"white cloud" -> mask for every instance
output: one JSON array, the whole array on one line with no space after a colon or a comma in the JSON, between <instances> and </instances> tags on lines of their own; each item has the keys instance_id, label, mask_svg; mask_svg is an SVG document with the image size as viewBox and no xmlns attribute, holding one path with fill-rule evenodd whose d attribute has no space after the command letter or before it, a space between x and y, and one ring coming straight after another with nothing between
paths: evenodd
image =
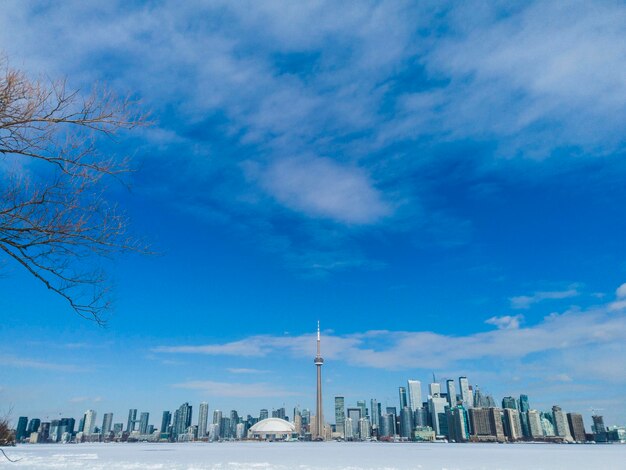
<instances>
[{"instance_id":1,"label":"white cloud","mask_svg":"<svg viewBox=\"0 0 626 470\"><path fill-rule=\"evenodd\" d=\"M11 355L0 355L0 364L4 366L20 368L28 368L52 371L69 372L80 372L88 370L76 365L41 361L24 357L20 357Z\"/></svg>"},{"instance_id":2,"label":"white cloud","mask_svg":"<svg viewBox=\"0 0 626 470\"><path fill-rule=\"evenodd\" d=\"M616 296L619 300L620 299L626 298L626 283L620 285L616 291Z\"/></svg>"},{"instance_id":3,"label":"white cloud","mask_svg":"<svg viewBox=\"0 0 626 470\"><path fill-rule=\"evenodd\" d=\"M227 368L226 370L231 373L234 374L265 374L269 372L268 370L259 369L245 368Z\"/></svg>"},{"instance_id":4,"label":"white cloud","mask_svg":"<svg viewBox=\"0 0 626 470\"><path fill-rule=\"evenodd\" d=\"M82 396L77 396L79 397L74 397L68 400L71 403L98 403L102 401L102 397L98 396L94 397Z\"/></svg>"},{"instance_id":5,"label":"white cloud","mask_svg":"<svg viewBox=\"0 0 626 470\"><path fill-rule=\"evenodd\" d=\"M382 218L392 214L391 206L383 201L382 194L375 188L365 172L357 167L340 164L328 158L310 158L297 157L274 161L259 177L260 185L278 201L285 206L313 217L321 217L347 224L369 224L377 222Z\"/></svg>"},{"instance_id":6,"label":"white cloud","mask_svg":"<svg viewBox=\"0 0 626 470\"><path fill-rule=\"evenodd\" d=\"M540 291L528 296L518 296L510 298L511 307L515 309L526 309L539 302L546 300L557 300L575 297L581 294L574 287L569 289L560 291Z\"/></svg>"},{"instance_id":7,"label":"white cloud","mask_svg":"<svg viewBox=\"0 0 626 470\"><path fill-rule=\"evenodd\" d=\"M519 328L521 320L524 320L522 315L509 316L509 315L497 317L497 316L492 317L484 322L495 326L499 329L515 329Z\"/></svg>"},{"instance_id":8,"label":"white cloud","mask_svg":"<svg viewBox=\"0 0 626 470\"><path fill-rule=\"evenodd\" d=\"M273 384L263 383L236 383L208 381L189 381L187 382L173 384L172 387L187 389L198 390L208 395L223 397L251 398L268 397L281 397L299 395L296 392L284 389Z\"/></svg>"}]
</instances>

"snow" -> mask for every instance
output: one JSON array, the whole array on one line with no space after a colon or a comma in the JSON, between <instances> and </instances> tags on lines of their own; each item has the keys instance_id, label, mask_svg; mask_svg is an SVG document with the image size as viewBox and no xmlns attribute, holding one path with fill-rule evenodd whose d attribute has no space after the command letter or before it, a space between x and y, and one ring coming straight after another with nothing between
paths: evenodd
<instances>
[{"instance_id":1,"label":"snow","mask_svg":"<svg viewBox=\"0 0 626 470\"><path fill-rule=\"evenodd\" d=\"M100 470L108 469L260 470L371 470L375 469L394 470L562 470L592 469L615 470L626 470L626 445L487 444L348 443L280 443L235 442L231 443L135 443L24 445L4 449L9 457L23 459L16 463L0 460L0 469L63 469Z\"/></svg>"}]
</instances>

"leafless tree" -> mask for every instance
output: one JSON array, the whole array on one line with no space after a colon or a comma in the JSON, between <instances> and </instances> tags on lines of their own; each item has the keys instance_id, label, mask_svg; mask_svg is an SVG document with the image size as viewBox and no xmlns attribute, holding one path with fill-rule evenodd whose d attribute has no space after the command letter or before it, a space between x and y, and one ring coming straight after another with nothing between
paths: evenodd
<instances>
[{"instance_id":1,"label":"leafless tree","mask_svg":"<svg viewBox=\"0 0 626 470\"><path fill-rule=\"evenodd\" d=\"M66 300L76 313L100 324L104 323L103 313L110 307L110 286L101 268L94 269L94 260L128 250L143 250L139 243L127 234L127 220L103 197L108 181L121 180L121 176L130 170L128 162L99 151L103 141L108 139L114 141L119 133L146 123L145 117L139 113L137 103L128 99L122 99L105 90L97 89L87 96L76 90L69 90L65 80L32 79L21 71L11 68L7 60L0 57L0 220L0 252L15 262L51 290Z\"/></svg>"}]
</instances>

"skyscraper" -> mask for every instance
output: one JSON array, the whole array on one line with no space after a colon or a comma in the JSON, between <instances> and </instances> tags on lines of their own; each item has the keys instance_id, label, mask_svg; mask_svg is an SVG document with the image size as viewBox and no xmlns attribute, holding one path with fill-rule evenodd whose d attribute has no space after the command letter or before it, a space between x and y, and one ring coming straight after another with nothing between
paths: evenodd
<instances>
[{"instance_id":1,"label":"skyscraper","mask_svg":"<svg viewBox=\"0 0 626 470\"><path fill-rule=\"evenodd\" d=\"M267 409L261 409L260 412L259 417L259 421L261 421L268 418L269 417L269 413ZM214 413L215 415L215 412Z\"/></svg>"},{"instance_id":2,"label":"skyscraper","mask_svg":"<svg viewBox=\"0 0 626 470\"><path fill-rule=\"evenodd\" d=\"M447 380L446 381L446 385L448 398L448 402L451 408L456 406L457 404L456 389L455 384L453 379L449 379Z\"/></svg>"},{"instance_id":3,"label":"skyscraper","mask_svg":"<svg viewBox=\"0 0 626 470\"><path fill-rule=\"evenodd\" d=\"M335 399L335 416L336 432L340 434L343 437L345 437L345 401L344 397L336 396Z\"/></svg>"},{"instance_id":4,"label":"skyscraper","mask_svg":"<svg viewBox=\"0 0 626 470\"><path fill-rule=\"evenodd\" d=\"M18 424L16 430L16 439L18 442L25 437L26 437L26 433L28 418L23 416L18 418Z\"/></svg>"},{"instance_id":5,"label":"skyscraper","mask_svg":"<svg viewBox=\"0 0 626 470\"><path fill-rule=\"evenodd\" d=\"M422 407L422 401L421 382L417 380L408 380L407 384L408 386L408 391L409 405L412 411L416 411L417 409Z\"/></svg>"},{"instance_id":6,"label":"skyscraper","mask_svg":"<svg viewBox=\"0 0 626 470\"><path fill-rule=\"evenodd\" d=\"M147 412L143 412L140 414L139 427L139 432L142 436L143 435L147 434L149 417L149 413Z\"/></svg>"},{"instance_id":7,"label":"skyscraper","mask_svg":"<svg viewBox=\"0 0 626 470\"><path fill-rule=\"evenodd\" d=\"M129 409L129 411L126 431L130 433L134 430L134 428L136 420L137 413L137 409Z\"/></svg>"},{"instance_id":8,"label":"skyscraper","mask_svg":"<svg viewBox=\"0 0 626 470\"><path fill-rule=\"evenodd\" d=\"M160 429L160 433L167 433L170 425L171 419L171 412L166 410L167 411L163 411L162 418L161 426Z\"/></svg>"},{"instance_id":9,"label":"skyscraper","mask_svg":"<svg viewBox=\"0 0 626 470\"><path fill-rule=\"evenodd\" d=\"M316 425L315 427L317 435L312 437L318 440L324 439L323 438L324 421L323 416L322 391L322 381L321 368L324 362L323 358L321 357L320 344L320 326L318 320L317 335L317 354L314 360L317 370L317 389L316 412Z\"/></svg>"},{"instance_id":10,"label":"skyscraper","mask_svg":"<svg viewBox=\"0 0 626 470\"><path fill-rule=\"evenodd\" d=\"M105 413L103 419L102 430L102 434L106 436L107 435L111 432L112 426L113 413Z\"/></svg>"},{"instance_id":11,"label":"skyscraper","mask_svg":"<svg viewBox=\"0 0 626 470\"><path fill-rule=\"evenodd\" d=\"M97 413L93 410L87 410L87 411L84 416L85 420L84 421L84 431L83 429L84 434L91 434L94 432L96 416Z\"/></svg>"},{"instance_id":12,"label":"skyscraper","mask_svg":"<svg viewBox=\"0 0 626 470\"><path fill-rule=\"evenodd\" d=\"M586 440L585 430L582 415L577 413L567 413L567 417L570 430L571 434L573 438L576 442L585 442Z\"/></svg>"},{"instance_id":13,"label":"skyscraper","mask_svg":"<svg viewBox=\"0 0 626 470\"><path fill-rule=\"evenodd\" d=\"M407 397L406 388L401 386L400 388L399 386L399 405L400 403L399 409L401 410L408 405Z\"/></svg>"},{"instance_id":14,"label":"skyscraper","mask_svg":"<svg viewBox=\"0 0 626 470\"><path fill-rule=\"evenodd\" d=\"M469 384L467 377L463 376L459 378L459 384L461 399L463 404L466 409L473 406L473 397L470 391Z\"/></svg>"},{"instance_id":15,"label":"skyscraper","mask_svg":"<svg viewBox=\"0 0 626 470\"><path fill-rule=\"evenodd\" d=\"M198 438L202 438L206 435L207 431L208 419L208 411L209 407L207 402L203 402L199 405L198 428Z\"/></svg>"},{"instance_id":16,"label":"skyscraper","mask_svg":"<svg viewBox=\"0 0 626 470\"><path fill-rule=\"evenodd\" d=\"M352 425L352 437L357 440L360 436L359 431L359 421L362 417L360 408L347 408L347 417L350 418L350 422ZM346 433L347 435L347 430Z\"/></svg>"},{"instance_id":17,"label":"skyscraper","mask_svg":"<svg viewBox=\"0 0 626 470\"><path fill-rule=\"evenodd\" d=\"M381 415L380 410L380 405L376 399L371 399L370 403L371 411L370 410L372 428L378 431L380 428L380 419Z\"/></svg>"}]
</instances>

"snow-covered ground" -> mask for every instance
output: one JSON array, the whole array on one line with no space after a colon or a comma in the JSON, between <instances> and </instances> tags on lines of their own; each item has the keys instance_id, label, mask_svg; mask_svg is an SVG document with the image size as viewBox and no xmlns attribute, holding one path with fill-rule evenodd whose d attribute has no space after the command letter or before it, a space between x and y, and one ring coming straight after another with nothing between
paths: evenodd
<instances>
[{"instance_id":1,"label":"snow-covered ground","mask_svg":"<svg viewBox=\"0 0 626 470\"><path fill-rule=\"evenodd\" d=\"M540 470L572 470L583 469L626 470L626 445L475 444L323 443L270 443L238 442L234 443L127 444L25 445L4 449L11 458L22 458L17 464L0 459L0 468L33 469L119 469L252 470L278 469L319 470L405 469L440 470L517 470L525 469Z\"/></svg>"}]
</instances>

